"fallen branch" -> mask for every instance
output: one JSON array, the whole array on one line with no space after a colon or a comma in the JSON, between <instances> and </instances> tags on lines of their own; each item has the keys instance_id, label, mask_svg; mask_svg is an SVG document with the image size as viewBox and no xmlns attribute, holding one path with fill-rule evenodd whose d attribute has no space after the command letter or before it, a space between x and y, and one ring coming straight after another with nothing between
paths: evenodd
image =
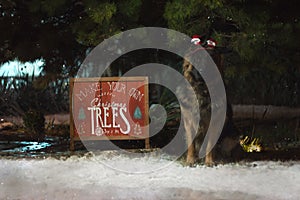
<instances>
[{"instance_id":1,"label":"fallen branch","mask_svg":"<svg viewBox=\"0 0 300 200\"><path fill-rule=\"evenodd\" d=\"M289 119L300 118L300 108L296 108L280 106L264 105L233 105L233 115L234 119L252 119L257 120L268 121L284 119Z\"/></svg>"},{"instance_id":2,"label":"fallen branch","mask_svg":"<svg viewBox=\"0 0 300 200\"><path fill-rule=\"evenodd\" d=\"M252 119L262 121L274 121L283 119L287 120L289 119L300 118L300 108L295 108L279 106L265 105L233 105L233 118L236 120L243 119ZM59 114L45 115L45 120L47 124L61 125L65 124L69 124L69 117L70 117L68 113L63 113ZM21 117L12 117L0 116L0 119L2 119L7 122L11 122L17 125L22 125L23 121Z\"/></svg>"}]
</instances>

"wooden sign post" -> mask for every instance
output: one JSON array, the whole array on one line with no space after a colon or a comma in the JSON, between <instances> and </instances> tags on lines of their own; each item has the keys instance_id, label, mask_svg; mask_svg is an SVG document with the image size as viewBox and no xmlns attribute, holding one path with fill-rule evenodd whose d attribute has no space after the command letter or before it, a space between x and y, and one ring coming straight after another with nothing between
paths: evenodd
<instances>
[{"instance_id":1,"label":"wooden sign post","mask_svg":"<svg viewBox=\"0 0 300 200\"><path fill-rule=\"evenodd\" d=\"M81 140L137 140L141 139L145 140L145 147L150 149L149 140L149 129L147 125L149 124L148 109L148 77L105 77L103 78L76 78L70 79L70 150L74 150L74 142Z\"/></svg>"}]
</instances>

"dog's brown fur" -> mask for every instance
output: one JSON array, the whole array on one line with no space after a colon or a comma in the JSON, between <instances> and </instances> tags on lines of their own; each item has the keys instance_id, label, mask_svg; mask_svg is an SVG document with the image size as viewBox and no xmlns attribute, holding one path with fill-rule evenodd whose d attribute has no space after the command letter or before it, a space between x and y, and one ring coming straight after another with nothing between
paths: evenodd
<instances>
[{"instance_id":1,"label":"dog's brown fur","mask_svg":"<svg viewBox=\"0 0 300 200\"><path fill-rule=\"evenodd\" d=\"M187 95L183 93L183 104L186 106L182 106L182 113L186 135L187 144L188 146L186 162L190 166L194 165L198 158L198 154L202 143L206 134L210 120L211 112L211 104L209 95L208 90L201 76L197 72L189 61L185 58L183 65L183 74L186 79L191 85L197 97L198 102L192 102L193 100ZM232 150L238 143L237 137L227 137L228 133L222 133L221 139L219 141L218 146L220 150L219 154L230 156ZM216 155L214 155L216 151L217 147L214 147L212 151L209 150L213 148L212 147L209 139L206 150L205 164L209 166L214 165ZM195 115L192 111L196 111L195 106L198 106L200 113L201 118L198 130L196 130L195 126L190 119ZM231 109L230 104L228 104L226 120L225 125L226 127L230 123L232 123L232 113ZM219 61L216 66L220 67L221 63ZM213 59L217 61L223 60L218 57L216 57L220 60ZM222 75L222 69L218 68L221 72ZM228 132L233 130L225 130Z\"/></svg>"}]
</instances>

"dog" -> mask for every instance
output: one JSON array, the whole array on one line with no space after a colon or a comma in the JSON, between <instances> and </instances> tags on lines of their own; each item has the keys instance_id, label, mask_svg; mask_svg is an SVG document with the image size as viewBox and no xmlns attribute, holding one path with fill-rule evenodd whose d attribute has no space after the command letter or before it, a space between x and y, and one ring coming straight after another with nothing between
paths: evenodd
<instances>
[{"instance_id":1,"label":"dog","mask_svg":"<svg viewBox=\"0 0 300 200\"><path fill-rule=\"evenodd\" d=\"M186 157L186 165L192 166L199 160L198 156L200 148L203 143L210 122L211 114L211 102L209 93L206 85L203 79L194 67L189 61L189 57L185 57L183 64L183 75L184 77L192 87L188 89L187 88L181 89L182 90L178 93L182 94L180 98L182 103L181 110L184 125L186 141L188 146ZM239 149L239 136L238 132L234 127L232 119L232 109L229 103L227 105L226 118L224 127L216 145L215 145L210 152L211 147L209 141L206 150L205 163L208 167L214 165L217 158L223 160L230 158L232 158L232 153L234 149ZM194 123L192 119L195 115L197 111L200 111L200 120L199 124L193 124ZM195 92L197 99L190 98L188 90L192 90L191 89ZM220 62L221 58L217 56L212 58ZM220 67L221 63L217 63L217 66ZM214 53L214 51L210 51L210 55ZM219 71L221 71L221 75L223 74L219 67ZM198 126L198 130L196 127Z\"/></svg>"}]
</instances>

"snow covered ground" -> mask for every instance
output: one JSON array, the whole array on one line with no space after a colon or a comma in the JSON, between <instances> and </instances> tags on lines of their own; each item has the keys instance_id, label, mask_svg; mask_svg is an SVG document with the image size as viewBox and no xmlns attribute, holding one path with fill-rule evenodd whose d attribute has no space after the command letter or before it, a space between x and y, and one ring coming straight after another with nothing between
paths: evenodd
<instances>
[{"instance_id":1,"label":"snow covered ground","mask_svg":"<svg viewBox=\"0 0 300 200\"><path fill-rule=\"evenodd\" d=\"M200 165L194 168L184 167L178 162L170 162L169 156L154 154L147 155L140 158L134 158L118 152L103 152L93 155L62 157L59 159L52 158L40 159L10 159L4 158L0 159L0 199L273 199L300 199L300 162L273 162L269 161L220 165L211 168Z\"/></svg>"}]
</instances>

